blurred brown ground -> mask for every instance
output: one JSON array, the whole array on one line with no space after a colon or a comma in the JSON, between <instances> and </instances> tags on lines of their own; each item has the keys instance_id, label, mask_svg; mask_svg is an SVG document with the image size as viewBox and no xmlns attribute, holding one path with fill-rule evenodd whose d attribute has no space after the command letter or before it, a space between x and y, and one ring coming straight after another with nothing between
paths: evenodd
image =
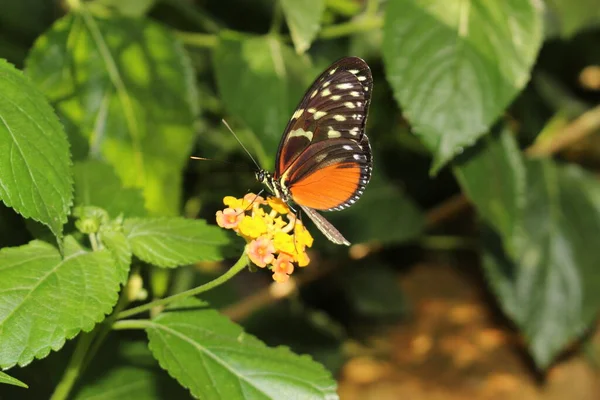
<instances>
[{"instance_id":1,"label":"blurred brown ground","mask_svg":"<svg viewBox=\"0 0 600 400\"><path fill-rule=\"evenodd\" d=\"M398 280L414 308L414 315L410 321L401 323L370 341L371 345L366 347L358 345L355 354L343 367L339 381L339 393L342 400L460 400L464 399L507 400L600 400L600 372L578 352L564 357L552 366L545 377L536 374L532 362L525 353L522 341L494 306L490 296L486 294L483 282L446 264L419 264ZM600 335L597 331L594 338L595 344L600 344Z\"/></svg>"}]
</instances>

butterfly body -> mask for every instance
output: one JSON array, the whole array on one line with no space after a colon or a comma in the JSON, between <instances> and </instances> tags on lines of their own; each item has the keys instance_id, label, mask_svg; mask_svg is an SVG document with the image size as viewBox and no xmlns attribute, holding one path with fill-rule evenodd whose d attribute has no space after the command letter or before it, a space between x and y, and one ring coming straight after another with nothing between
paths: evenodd
<instances>
[{"instance_id":1,"label":"butterfly body","mask_svg":"<svg viewBox=\"0 0 600 400\"><path fill-rule=\"evenodd\" d=\"M346 57L334 63L319 76L311 86L293 114L285 130L277 154L274 175L262 170L257 171L256 178L275 195L287 203L293 202L300 206L327 238L337 244L350 244L339 232L316 211L335 211L344 209L355 203L363 193L371 177L372 165L371 147L364 130L372 91L372 77L368 65L361 59L354 57Z\"/></svg>"}]
</instances>

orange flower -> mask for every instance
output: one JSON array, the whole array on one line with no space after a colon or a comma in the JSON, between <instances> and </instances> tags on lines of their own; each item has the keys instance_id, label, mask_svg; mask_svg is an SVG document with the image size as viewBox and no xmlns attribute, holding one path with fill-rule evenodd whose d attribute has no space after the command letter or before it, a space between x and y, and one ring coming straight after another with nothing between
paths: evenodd
<instances>
[{"instance_id":1,"label":"orange flower","mask_svg":"<svg viewBox=\"0 0 600 400\"><path fill-rule=\"evenodd\" d=\"M253 193L248 193L244 196L243 200L249 205L252 204L253 207L262 205L267 204L264 198L260 196Z\"/></svg>"},{"instance_id":2,"label":"orange flower","mask_svg":"<svg viewBox=\"0 0 600 400\"><path fill-rule=\"evenodd\" d=\"M256 265L261 268L265 268L269 264L273 262L274 256L275 248L267 236L261 236L256 239L251 241L247 246L246 252L252 262Z\"/></svg>"},{"instance_id":3,"label":"orange flower","mask_svg":"<svg viewBox=\"0 0 600 400\"><path fill-rule=\"evenodd\" d=\"M222 211L221 210L217 211L216 216L216 220L218 225L223 228L230 229L236 229L241 220L244 218L244 214L241 209L227 208Z\"/></svg>"},{"instance_id":4,"label":"orange flower","mask_svg":"<svg viewBox=\"0 0 600 400\"><path fill-rule=\"evenodd\" d=\"M279 254L278 258L273 262L273 266L271 269L273 272L273 279L278 282L283 282L288 280L290 274L294 272L293 258L286 254Z\"/></svg>"},{"instance_id":5,"label":"orange flower","mask_svg":"<svg viewBox=\"0 0 600 400\"><path fill-rule=\"evenodd\" d=\"M275 281L278 283L283 283L288 281L290 276L288 274L282 273L273 273L272 277L274 281Z\"/></svg>"}]
</instances>

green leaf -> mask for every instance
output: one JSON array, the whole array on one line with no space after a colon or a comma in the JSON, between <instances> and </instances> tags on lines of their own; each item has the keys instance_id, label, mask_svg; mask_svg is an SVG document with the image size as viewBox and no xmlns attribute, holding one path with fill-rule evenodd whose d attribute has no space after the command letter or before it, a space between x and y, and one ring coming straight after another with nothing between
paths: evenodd
<instances>
[{"instance_id":1,"label":"green leaf","mask_svg":"<svg viewBox=\"0 0 600 400\"><path fill-rule=\"evenodd\" d=\"M102 227L99 233L99 237L104 246L109 250L113 257L118 273L120 283L124 285L127 281L132 260L132 252L131 247L124 233L120 231L110 228Z\"/></svg>"},{"instance_id":2,"label":"green leaf","mask_svg":"<svg viewBox=\"0 0 600 400\"><path fill-rule=\"evenodd\" d=\"M165 371L161 369L149 350L146 341L131 341L120 337L104 344L101 353L94 359L81 383L81 388L73 399L80 400L119 400L129 398L137 400L153 400L166 398L179 399L192 398L187 391L179 386L176 381L169 377Z\"/></svg>"},{"instance_id":3,"label":"green leaf","mask_svg":"<svg viewBox=\"0 0 600 400\"><path fill-rule=\"evenodd\" d=\"M502 307L522 331L527 341L534 360L539 367L546 368L565 347L585 333L597 318L600 305L598 264L600 266L600 253L592 250L597 246L597 239L600 235L600 184L595 177L574 166L560 167L549 161L529 161L527 165L527 205L523 219L526 234L515 246L517 257L510 257L502 251L501 237L490 231L485 236L484 271Z\"/></svg>"},{"instance_id":4,"label":"green leaf","mask_svg":"<svg viewBox=\"0 0 600 400\"><path fill-rule=\"evenodd\" d=\"M600 26L600 9L597 0L545 0L550 10L554 11L555 15L558 20L559 30L563 38L570 38L582 30Z\"/></svg>"},{"instance_id":5,"label":"green leaf","mask_svg":"<svg viewBox=\"0 0 600 400\"><path fill-rule=\"evenodd\" d=\"M246 332L258 338L271 347L282 345L288 347L295 353L310 355L315 361L322 364L334 375L341 369L345 362L343 346L347 338L345 327L341 326L339 322L332 319L326 312L293 302L277 302L265 306L245 316L241 323ZM206 300L204 292L201 299ZM205 294L214 292L210 291Z\"/></svg>"},{"instance_id":6,"label":"green leaf","mask_svg":"<svg viewBox=\"0 0 600 400\"><path fill-rule=\"evenodd\" d=\"M295 49L298 54L304 53L310 46L320 28L320 22L325 6L324 0L307 0L303 1L291 0L281 0L281 6L287 22Z\"/></svg>"},{"instance_id":7,"label":"green leaf","mask_svg":"<svg viewBox=\"0 0 600 400\"><path fill-rule=\"evenodd\" d=\"M324 214L328 220L331 220L344 236L352 243L375 241L384 244L398 243L417 238L424 230L424 215L417 205L399 189L376 172L359 201L346 211Z\"/></svg>"},{"instance_id":8,"label":"green leaf","mask_svg":"<svg viewBox=\"0 0 600 400\"><path fill-rule=\"evenodd\" d=\"M174 215L178 212L181 197L182 175L194 139L193 122L197 111L194 78L188 57L178 39L163 26L145 19L114 18L108 19L94 18L83 5L78 12L58 20L48 32L37 40L27 60L27 72L32 79L54 103L72 139L79 137L84 139L89 150L77 157L103 158L113 167L126 188L132 186L142 188L147 209L155 214Z\"/></svg>"},{"instance_id":9,"label":"green leaf","mask_svg":"<svg viewBox=\"0 0 600 400\"><path fill-rule=\"evenodd\" d=\"M507 250L512 253L511 241L519 239L522 234L522 221L526 198L526 169L519 148L510 131L505 128L498 135L486 136L459 158L454 171L465 193L475 205L482 218L506 239Z\"/></svg>"},{"instance_id":10,"label":"green leaf","mask_svg":"<svg viewBox=\"0 0 600 400\"><path fill-rule=\"evenodd\" d=\"M388 79L394 91L394 95L417 134L435 155L432 171L436 171L485 133L529 80L530 72L542 40L542 23L537 0L510 0L502 1L470 0L449 2L445 0L397 0L388 3L385 15L383 53Z\"/></svg>"},{"instance_id":11,"label":"green leaf","mask_svg":"<svg viewBox=\"0 0 600 400\"><path fill-rule=\"evenodd\" d=\"M269 348L254 337L245 333L242 328L214 310L208 308L206 303L193 299L189 299L168 311L162 313L152 321L146 329L149 339L149 347L161 366L165 369L196 397L204 399L280 399L284 398L313 399L337 399L335 382L328 371L307 356L298 356L285 347Z\"/></svg>"},{"instance_id":12,"label":"green leaf","mask_svg":"<svg viewBox=\"0 0 600 400\"><path fill-rule=\"evenodd\" d=\"M1 371L0 372L0 383L5 384L7 384L21 387L26 388L28 388L28 385L15 378L12 377L5 373Z\"/></svg>"},{"instance_id":13,"label":"green leaf","mask_svg":"<svg viewBox=\"0 0 600 400\"><path fill-rule=\"evenodd\" d=\"M108 251L88 252L82 249L72 237L68 236L65 240L65 256L63 260L57 249L45 242L33 241L24 246L0 249L0 295L2 302L0 309L0 368L8 368L18 364L23 367L35 358L43 358L52 350L59 350L64 344L66 339L74 338L81 330L89 331L111 311L118 298L119 282L116 268Z\"/></svg>"},{"instance_id":14,"label":"green leaf","mask_svg":"<svg viewBox=\"0 0 600 400\"><path fill-rule=\"evenodd\" d=\"M142 260L151 264L162 267L175 267L202 261L217 261L223 259L225 246L229 244L229 238L223 229L213 225L209 225L203 220L195 220L180 218L155 218L153 219L126 219L124 223L124 231L134 254Z\"/></svg>"},{"instance_id":15,"label":"green leaf","mask_svg":"<svg viewBox=\"0 0 600 400\"><path fill-rule=\"evenodd\" d=\"M273 36L245 36L226 31L222 36L213 56L217 85L223 102L232 115L242 120L253 131L260 143L264 153L270 156L262 167L271 169L274 165L274 158L282 133L292 115L295 106L299 103L306 88L306 72L309 68L306 59L299 56Z\"/></svg>"},{"instance_id":16,"label":"green leaf","mask_svg":"<svg viewBox=\"0 0 600 400\"><path fill-rule=\"evenodd\" d=\"M112 218L116 217L122 214L127 217L142 217L146 215L143 195L139 189L131 188L123 188L120 180L111 166L97 160L88 160L75 163L74 167L75 189L75 206L95 206L100 207L107 211Z\"/></svg>"},{"instance_id":17,"label":"green leaf","mask_svg":"<svg viewBox=\"0 0 600 400\"><path fill-rule=\"evenodd\" d=\"M7 205L22 215L47 225L59 241L62 236L63 225L67 220L67 215L72 203L73 185L70 169L71 163L67 138L53 110L47 102L43 94L27 79L11 65L0 59L0 199Z\"/></svg>"}]
</instances>

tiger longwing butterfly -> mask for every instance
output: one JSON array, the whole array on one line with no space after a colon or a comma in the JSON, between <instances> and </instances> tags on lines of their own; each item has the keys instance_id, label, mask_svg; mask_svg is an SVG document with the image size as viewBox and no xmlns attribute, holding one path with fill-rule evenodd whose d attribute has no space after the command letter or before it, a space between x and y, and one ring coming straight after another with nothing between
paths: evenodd
<instances>
[{"instance_id":1,"label":"tiger longwing butterfly","mask_svg":"<svg viewBox=\"0 0 600 400\"><path fill-rule=\"evenodd\" d=\"M287 203L291 201L298 204L327 238L337 244L350 245L339 231L315 210L327 211L342 210L352 205L359 199L370 179L372 168L372 153L365 129L373 82L370 68L361 58L347 57L339 60L326 69L312 84L289 121L278 148L274 175L262 169L256 173L257 180L266 185L273 194Z\"/></svg>"}]
</instances>

